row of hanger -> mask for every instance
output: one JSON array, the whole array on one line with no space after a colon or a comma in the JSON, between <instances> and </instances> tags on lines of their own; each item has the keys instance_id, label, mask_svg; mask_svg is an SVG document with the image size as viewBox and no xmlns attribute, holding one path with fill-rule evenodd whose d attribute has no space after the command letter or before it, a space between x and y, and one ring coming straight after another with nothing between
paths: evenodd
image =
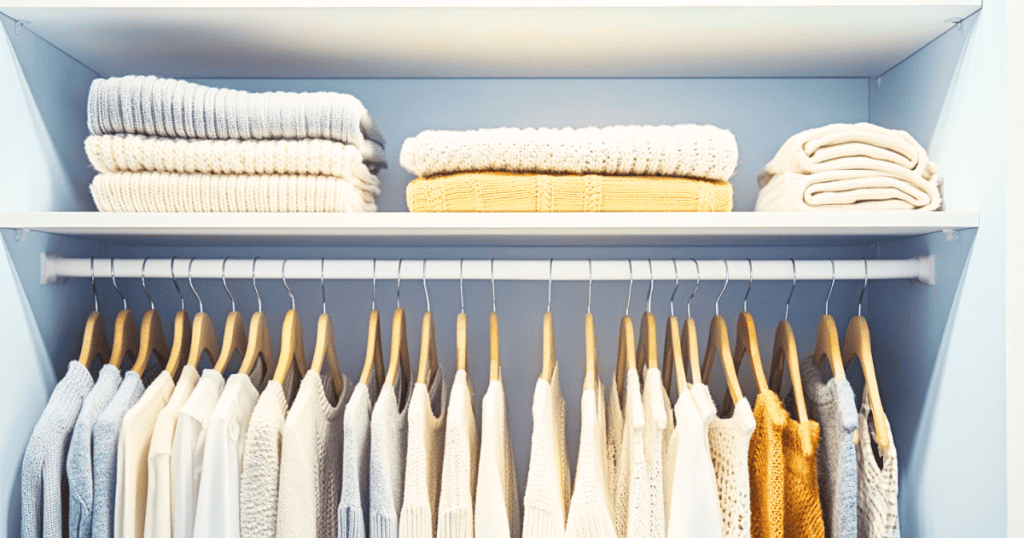
<instances>
[{"instance_id":1,"label":"row of hanger","mask_svg":"<svg viewBox=\"0 0 1024 538\"><path fill-rule=\"evenodd\" d=\"M199 311L190 322L173 268L176 257L171 258L171 277L182 304L175 316L172 346L168 350L160 318L145 282L146 257L142 267L142 285L150 304L138 329L125 297L116 282L111 258L111 280L124 305L115 320L112 347L108 342L99 309L94 270L92 280L95 310L88 315L79 359L86 367L97 357L119 368L126 357L133 361L131 370L141 375L153 355L174 378L184 363L197 368L203 355L208 356L215 370L223 373L234 356L242 357L238 372L249 374L258 366L275 372L273 379L283 385L291 371L302 377L308 369L319 373L326 362L336 391L343 385L337 358L331 320L327 312L322 260L321 266L322 312L319 317L312 361L306 365L300 317L295 307L295 298L283 273L288 260L282 261L282 281L292 302L282 324L281 350L275 362L270 347L269 328L257 286L253 258L253 287L257 297L257 310L250 318L248 333L227 284L222 265L222 281L233 306L225 321L222 341L217 338L213 323L192 283L190 259L187 280L199 303ZM780 392L784 370L789 370L799 422L808 421L795 337L788 319L790 302L797 281L793 259L793 286L785 305L785 315L776 328L769 376L763 370L754 319L746 307L753 279L751 262L751 278L737 322L735 347L730 350L728 324L719 313L719 301L729 283L728 263L724 285L717 297L703 362L699 358L696 328L689 306L700 285L700 267L694 259L698 278L687 303L687 318L681 322L675 315L674 303L679 284L677 264L673 259L676 275L665 332L661 369L666 390L670 390L673 379L683 392L699 371L702 383L707 381L717 358L721 361L730 397L725 400L729 409L744 397L737 372L749 355L758 394L768 391ZM813 363L828 362L833 378L845 380L845 370L854 359L860 360L879 445L884 451L890 443L873 364L867 320L860 313L868 278L865 259L865 282L858 301L858 315L850 320L842 346L828 305L835 282L835 270L818 327ZM401 263L399 259L396 306L393 317L389 363L385 371L379 312L376 307L376 264L374 260L373 286L366 352L359 382L367 385L373 376L380 387L393 387L399 378L405 387L411 379L405 312L401 305ZM656 321L652 313L653 273L647 299L647 308L641 317L639 345L634 348L635 332L629 312L633 280L630 260L630 282L625 315L621 319L615 376L619 390L624 392L626 371L636 368L641 375L648 368L659 368ZM422 279L427 302L421 329L421 350L416 382L425 384L438 369L435 332L426 280L426 259ZM542 379L551 382L556 362L553 317L551 311L552 259L549 266L548 302L542 325ZM596 340L591 304L593 279L591 270L585 326L585 389L595 389L598 383ZM501 380L498 325L492 259L491 266L492 310L490 314L490 380ZM458 370L467 369L467 328L460 262L460 291L461 309L456 318L456 361Z\"/></svg>"}]
</instances>

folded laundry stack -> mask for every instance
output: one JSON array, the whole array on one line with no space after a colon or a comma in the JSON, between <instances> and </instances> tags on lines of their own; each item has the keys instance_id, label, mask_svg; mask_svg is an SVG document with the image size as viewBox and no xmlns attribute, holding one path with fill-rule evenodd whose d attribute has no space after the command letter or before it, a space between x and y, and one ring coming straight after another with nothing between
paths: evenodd
<instances>
[{"instance_id":1,"label":"folded laundry stack","mask_svg":"<svg viewBox=\"0 0 1024 538\"><path fill-rule=\"evenodd\" d=\"M738 151L735 138L729 131L711 126L687 125L657 126L619 126L600 128L527 129L501 128L466 131L425 131L405 141L399 158L403 167L419 177L407 186L407 204L411 212L620 212L730 211L732 207L732 186L728 181L737 167Z\"/></svg>"},{"instance_id":2,"label":"folded laundry stack","mask_svg":"<svg viewBox=\"0 0 1024 538\"><path fill-rule=\"evenodd\" d=\"M375 197L381 193L376 171L386 165L383 134L360 101L351 95L328 92L306 93L256 93L207 87L188 82L154 77L131 76L94 80L90 89L88 108L89 137L85 140L86 153L98 173L90 188L99 211L124 212L363 212L376 210Z\"/></svg>"},{"instance_id":3,"label":"folded laundry stack","mask_svg":"<svg viewBox=\"0 0 1024 538\"><path fill-rule=\"evenodd\" d=\"M758 177L760 189L755 211L848 211L905 210L934 211L941 207L941 178L936 164L929 160L924 148L905 131L888 129L867 123L852 124L834 124L801 132L788 139Z\"/></svg>"}]
</instances>

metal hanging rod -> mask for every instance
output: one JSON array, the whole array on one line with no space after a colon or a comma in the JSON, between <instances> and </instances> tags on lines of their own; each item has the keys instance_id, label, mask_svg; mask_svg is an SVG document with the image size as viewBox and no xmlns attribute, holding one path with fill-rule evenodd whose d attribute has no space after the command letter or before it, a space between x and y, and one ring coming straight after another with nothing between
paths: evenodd
<instances>
[{"instance_id":1,"label":"metal hanging rod","mask_svg":"<svg viewBox=\"0 0 1024 538\"><path fill-rule=\"evenodd\" d=\"M549 260L497 259L492 265L490 259L465 260L460 271L460 260L427 260L425 267L423 260L405 259L401 267L401 279L421 279L424 269L429 280L481 280L536 281L586 281L590 279L608 281L629 281L629 260L555 260L549 272ZM288 260L285 271L287 279L372 280L396 280L399 260L379 260L367 259L331 259L324 261L321 273L321 258ZM753 280L765 281L769 280L792 281L794 268L789 258L778 260L698 260L701 280L725 280L727 263L731 280L737 281L749 279L753 270ZM252 258L197 259L192 262L191 274L194 279L253 279L281 279L282 259L258 259L254 265ZM109 258L70 258L42 255L42 283L54 283L66 278L109 278L112 265ZM869 280L908 279L934 284L934 261L932 255L907 259L867 260ZM836 260L834 273L830 259L795 260L797 280L864 280L865 266L863 259ZM672 259L653 260L649 268L646 258L634 260L634 279L675 280L677 273ZM143 259L115 258L113 264L117 279L141 278ZM149 279L171 278L171 258L148 258L145 277ZM697 269L692 262L682 263L690 258L678 258L678 279L691 280L697 279ZM178 278L186 274L191 259L178 257L173 260Z\"/></svg>"}]
</instances>

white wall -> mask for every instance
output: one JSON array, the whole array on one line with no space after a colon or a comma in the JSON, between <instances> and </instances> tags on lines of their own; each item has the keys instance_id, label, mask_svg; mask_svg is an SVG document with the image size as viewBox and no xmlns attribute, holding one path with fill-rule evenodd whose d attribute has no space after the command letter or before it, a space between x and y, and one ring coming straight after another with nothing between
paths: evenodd
<instances>
[{"instance_id":1,"label":"white wall","mask_svg":"<svg viewBox=\"0 0 1024 538\"><path fill-rule=\"evenodd\" d=\"M1024 537L1024 395L1019 391L1024 384L1024 363L1018 353L1009 353L1019 343L1020 331L1024 325L1024 278L1006 278L1006 322L1007 464L1007 478L1008 536L1016 538ZM1024 2L1012 1L1007 3L1007 108L1007 170L1018 171L1024 169ZM1019 205L1024 198L1024 183L1015 175L1006 179L1006 274L1017 276L1024 265L1024 213Z\"/></svg>"}]
</instances>

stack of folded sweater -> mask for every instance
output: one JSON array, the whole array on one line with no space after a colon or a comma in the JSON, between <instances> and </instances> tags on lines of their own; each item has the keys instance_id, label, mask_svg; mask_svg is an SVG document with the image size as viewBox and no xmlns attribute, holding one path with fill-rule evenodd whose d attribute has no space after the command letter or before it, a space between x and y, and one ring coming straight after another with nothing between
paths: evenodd
<instances>
[{"instance_id":1,"label":"stack of folded sweater","mask_svg":"<svg viewBox=\"0 0 1024 538\"><path fill-rule=\"evenodd\" d=\"M307 93L256 93L207 87L188 82L154 77L131 76L93 80L89 94L86 151L93 166L99 171L90 188L99 211L126 212L359 212L376 210L375 198L381 191L375 172L385 164L383 135L360 101L351 95L327 92Z\"/></svg>"},{"instance_id":2,"label":"stack of folded sweater","mask_svg":"<svg viewBox=\"0 0 1024 538\"><path fill-rule=\"evenodd\" d=\"M738 152L735 138L729 131L711 126L687 125L657 126L618 126L602 128L527 129L503 128L468 131L425 131L405 141L399 158L404 168L419 177L407 186L407 204L411 212L551 212L730 211L732 207L732 186L728 181L737 166Z\"/></svg>"},{"instance_id":3,"label":"stack of folded sweater","mask_svg":"<svg viewBox=\"0 0 1024 538\"><path fill-rule=\"evenodd\" d=\"M941 181L936 164L929 160L923 147L907 132L888 129L867 123L852 124L834 124L802 132L788 139L759 176L760 191L756 204L756 211L776 211L905 210L934 211L941 207Z\"/></svg>"}]
</instances>

